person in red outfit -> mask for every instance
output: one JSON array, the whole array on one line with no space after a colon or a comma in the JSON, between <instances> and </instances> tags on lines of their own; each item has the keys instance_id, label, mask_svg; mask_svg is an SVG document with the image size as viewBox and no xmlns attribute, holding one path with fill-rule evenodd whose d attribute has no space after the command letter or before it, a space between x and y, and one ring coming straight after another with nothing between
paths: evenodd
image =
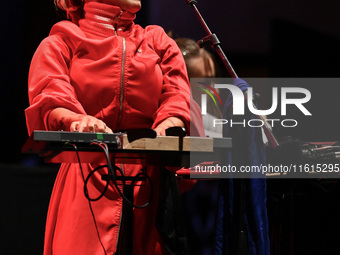
<instances>
[{"instance_id":1,"label":"person in red outfit","mask_svg":"<svg viewBox=\"0 0 340 255\"><path fill-rule=\"evenodd\" d=\"M158 26L149 26L143 28L133 22L136 13L141 7L141 0L55 0L57 6L65 10L71 21L61 21L53 26L48 37L41 42L32 59L29 75L29 99L30 105L25 111L29 135L35 130L94 132L116 132L139 128L154 128L159 135L164 135L167 128L175 126L185 127L190 133L190 88L182 55L175 42ZM98 201L89 203L84 194L84 184L82 173L86 176L99 165L99 161L92 164L80 164L63 163L56 179L50 202L46 225L44 254L70 255L79 254L116 254L121 222L123 199L111 183L103 198ZM143 209L134 209L133 254L168 254L156 225L160 168L147 166L147 172L154 184L154 197L149 206ZM89 195L94 198L103 190L106 183L102 181L100 173L96 172L91 178L87 185ZM148 185L134 187L134 203L143 205L148 199L150 191ZM121 167L125 175L134 176L145 166L135 165L125 165Z\"/></svg>"}]
</instances>

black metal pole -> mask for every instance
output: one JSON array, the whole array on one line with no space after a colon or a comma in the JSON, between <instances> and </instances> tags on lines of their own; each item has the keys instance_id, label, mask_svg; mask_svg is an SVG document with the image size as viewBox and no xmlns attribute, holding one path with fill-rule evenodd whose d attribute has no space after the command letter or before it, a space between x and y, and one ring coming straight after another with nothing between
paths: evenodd
<instances>
[{"instance_id":1,"label":"black metal pole","mask_svg":"<svg viewBox=\"0 0 340 255\"><path fill-rule=\"evenodd\" d=\"M199 43L201 47L205 45L206 44L210 44L216 51L220 57L227 69L232 78L236 79L238 77L236 73L230 63L223 51L220 45L220 42L217 37L216 34L213 34L206 23L199 11L197 7L196 8L197 1L193 0L189 1L186 0L186 1L190 7L191 6L207 34L207 36L200 40Z\"/></svg>"}]
</instances>

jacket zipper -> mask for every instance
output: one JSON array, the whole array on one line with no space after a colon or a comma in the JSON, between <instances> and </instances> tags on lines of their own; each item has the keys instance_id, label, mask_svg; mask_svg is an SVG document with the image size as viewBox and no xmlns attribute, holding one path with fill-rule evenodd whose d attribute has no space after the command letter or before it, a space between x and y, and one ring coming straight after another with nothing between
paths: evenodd
<instances>
[{"instance_id":1,"label":"jacket zipper","mask_svg":"<svg viewBox=\"0 0 340 255\"><path fill-rule=\"evenodd\" d=\"M118 231L117 242L116 247L116 251L118 250L119 244L121 237L120 233L122 224L123 212L123 208L124 198L122 201L122 208L119 224ZM125 165L121 164L121 169L124 175L124 166Z\"/></svg>"},{"instance_id":2,"label":"jacket zipper","mask_svg":"<svg viewBox=\"0 0 340 255\"><path fill-rule=\"evenodd\" d=\"M121 122L122 114L123 102L124 96L123 92L124 86L124 77L125 67L126 49L126 44L125 37L122 37L123 45L122 63L121 74L120 94L120 103L119 110L118 123L119 131L121 128Z\"/></svg>"},{"instance_id":3,"label":"jacket zipper","mask_svg":"<svg viewBox=\"0 0 340 255\"><path fill-rule=\"evenodd\" d=\"M118 125L118 130L120 129L121 125L122 112L123 104L123 100L124 78L125 66L126 48L126 44L125 39L126 38L122 37L123 46L122 61L121 75L120 92L120 104L119 108ZM121 237L120 236L121 227L122 223L122 219L123 215L121 214L124 212L121 212L120 220L119 224L117 241L116 250L118 249L119 243ZM121 168L124 174L124 168L123 164L121 164ZM117 26L115 29L115 35L118 36L117 31ZM123 209L123 205L124 201L122 201L122 211Z\"/></svg>"}]
</instances>

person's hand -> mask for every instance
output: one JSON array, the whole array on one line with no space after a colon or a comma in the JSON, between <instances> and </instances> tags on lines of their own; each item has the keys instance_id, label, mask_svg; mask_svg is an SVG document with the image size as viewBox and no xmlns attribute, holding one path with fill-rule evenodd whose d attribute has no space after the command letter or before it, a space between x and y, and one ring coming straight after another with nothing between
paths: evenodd
<instances>
[{"instance_id":1,"label":"person's hand","mask_svg":"<svg viewBox=\"0 0 340 255\"><path fill-rule=\"evenodd\" d=\"M70 130L71 132L75 131L82 132L92 132L109 133L113 133L113 131L102 121L96 118L91 116L85 115L81 120L72 122L70 126Z\"/></svg>"},{"instance_id":2,"label":"person's hand","mask_svg":"<svg viewBox=\"0 0 340 255\"><path fill-rule=\"evenodd\" d=\"M185 126L184 122L180 119L176 117L169 117L159 124L155 129L157 135L161 135L165 136L165 130L171 127L185 127ZM165 168L170 171L175 173L175 172L181 168L182 167L172 167L166 166Z\"/></svg>"},{"instance_id":3,"label":"person's hand","mask_svg":"<svg viewBox=\"0 0 340 255\"><path fill-rule=\"evenodd\" d=\"M185 127L185 125L183 121L177 117L169 117L159 124L154 130L156 131L157 135L165 135L165 130L171 127Z\"/></svg>"},{"instance_id":4,"label":"person's hand","mask_svg":"<svg viewBox=\"0 0 340 255\"><path fill-rule=\"evenodd\" d=\"M82 114L78 114L67 109L63 108L56 108L50 112L48 119L49 127L50 130L62 130L74 132L74 131L83 132L94 132L109 133L113 133L111 129L101 120L89 115Z\"/></svg>"}]
</instances>

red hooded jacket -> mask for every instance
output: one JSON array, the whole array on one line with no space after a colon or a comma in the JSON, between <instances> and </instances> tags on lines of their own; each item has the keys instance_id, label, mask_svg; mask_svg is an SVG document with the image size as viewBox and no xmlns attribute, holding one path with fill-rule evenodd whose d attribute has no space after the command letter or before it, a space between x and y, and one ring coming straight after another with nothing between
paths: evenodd
<instances>
[{"instance_id":1,"label":"red hooded jacket","mask_svg":"<svg viewBox=\"0 0 340 255\"><path fill-rule=\"evenodd\" d=\"M181 118L189 131L190 127L190 89L183 58L175 42L158 26L149 26L144 29L133 23L134 14L123 12L118 7L90 1L85 4L85 18L80 20L78 26L68 21L62 21L53 26L49 36L40 44L32 60L29 77L29 96L30 106L25 110L29 135L35 130L48 130L48 113L59 106L77 113L91 115L103 121L114 131L142 128L153 128L167 118L173 116ZM44 254L59 254L63 255L86 254L92 255L103 254L103 246L108 255L115 253L120 229L122 208L122 199L114 187L110 186L104 197L98 201L91 203L96 224L91 213L88 202L83 193L84 185L79 164L65 164L61 166L55 182L48 213L46 226ZM155 187L155 197L146 209L134 209L134 254L165 254L162 242L155 226L155 222L158 200L157 192L158 188L159 169L148 167L148 174L151 178ZM89 195L96 198L105 185L101 180L101 175L97 172L91 179L88 185ZM136 186L134 193L135 204L144 204L149 196L149 186ZM136 175L142 167L138 165L124 165L123 170L126 175ZM98 165L94 164L81 164L85 176Z\"/></svg>"}]
</instances>

